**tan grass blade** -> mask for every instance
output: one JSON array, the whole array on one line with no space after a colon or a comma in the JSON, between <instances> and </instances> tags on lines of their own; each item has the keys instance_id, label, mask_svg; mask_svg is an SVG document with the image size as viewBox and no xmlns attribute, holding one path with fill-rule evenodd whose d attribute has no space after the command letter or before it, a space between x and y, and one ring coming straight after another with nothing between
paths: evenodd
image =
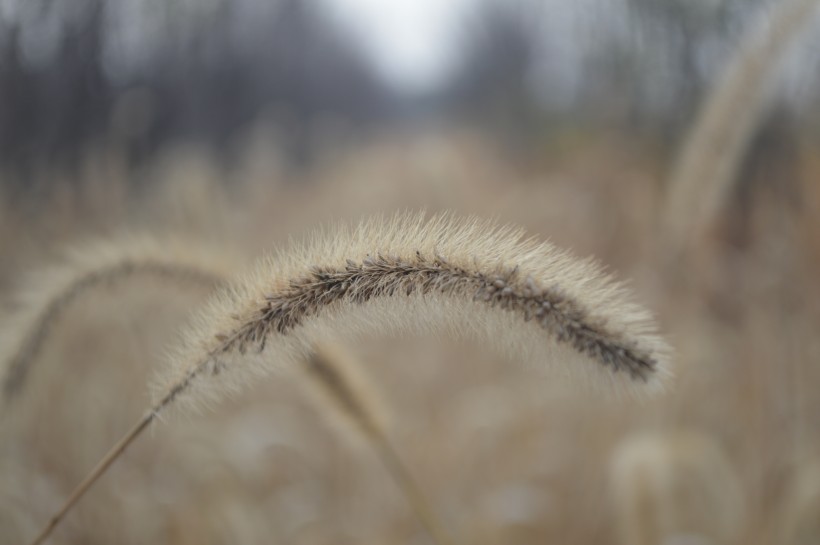
<instances>
[{"instance_id":1,"label":"tan grass blade","mask_svg":"<svg viewBox=\"0 0 820 545\"><path fill-rule=\"evenodd\" d=\"M710 222L721 207L730 191L749 143L766 111L773 72L781 58L809 22L818 4L817 0L783 0L745 36L714 88L708 95L683 146L669 178L666 201L662 211L664 242L671 255L678 255Z\"/></svg>"},{"instance_id":2,"label":"tan grass blade","mask_svg":"<svg viewBox=\"0 0 820 545\"><path fill-rule=\"evenodd\" d=\"M337 415L348 421L357 432L373 449L407 500L422 525L436 544L443 545L453 543L437 519L425 495L389 439L383 424L384 418L383 404L375 401L376 391L363 374L361 367L348 351L337 344L319 345L304 367L307 379L327 400L325 414L330 418Z\"/></svg>"}]
</instances>

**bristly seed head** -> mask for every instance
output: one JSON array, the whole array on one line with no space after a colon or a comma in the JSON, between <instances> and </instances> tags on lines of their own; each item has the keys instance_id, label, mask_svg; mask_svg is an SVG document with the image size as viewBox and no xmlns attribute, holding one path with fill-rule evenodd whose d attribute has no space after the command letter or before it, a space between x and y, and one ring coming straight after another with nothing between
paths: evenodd
<instances>
[{"instance_id":1,"label":"bristly seed head","mask_svg":"<svg viewBox=\"0 0 820 545\"><path fill-rule=\"evenodd\" d=\"M658 365L655 359L615 333L605 329L603 325L588 317L585 310L555 287L540 290L529 275L522 286L514 282L515 268L504 271L492 279L479 272L469 272L449 265L446 259L439 255L430 263L420 251L415 252L415 263L403 257L367 256L360 264L348 259L344 268L332 269L313 267L309 276L291 280L286 290L268 295L264 304L253 319L240 326L220 350L225 351L235 347L243 352L249 344L263 343L271 332L285 334L328 305L344 300L359 304L365 303L376 297L436 292L445 295L466 294L508 311L520 313L524 320L531 320L534 315L542 327L554 335L559 342L568 343L576 350L589 356L616 372L624 371L634 379L646 381Z\"/></svg>"},{"instance_id":2,"label":"bristly seed head","mask_svg":"<svg viewBox=\"0 0 820 545\"><path fill-rule=\"evenodd\" d=\"M593 262L577 259L549 244L523 238L523 231L500 227L478 220L458 220L447 215L427 220L421 215L400 215L390 220L376 219L350 231L342 227L307 246L279 254L275 259L263 261L247 279L220 294L192 328L175 355L169 380L157 382L157 402L164 408L181 390L174 387L182 378L191 383L208 365L207 361L223 354L228 366L248 378L248 373L304 357L306 347L325 340L374 333L415 332L467 336L484 340L523 360L561 365L577 356L578 373L589 376L596 384L612 386L612 373L627 377L618 384L650 383L647 392L655 391L667 375L667 348L647 312L630 301L626 292ZM203 383L202 395L222 396L231 386ZM230 354L255 354L270 348L263 358L229 360ZM610 373L586 372L594 362Z\"/></svg>"}]
</instances>

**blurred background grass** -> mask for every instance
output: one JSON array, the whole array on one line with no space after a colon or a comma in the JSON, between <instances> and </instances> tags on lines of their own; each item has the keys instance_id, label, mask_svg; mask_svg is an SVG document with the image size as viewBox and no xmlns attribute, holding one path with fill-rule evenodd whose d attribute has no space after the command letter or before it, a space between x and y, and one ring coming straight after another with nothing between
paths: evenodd
<instances>
[{"instance_id":1,"label":"blurred background grass","mask_svg":"<svg viewBox=\"0 0 820 545\"><path fill-rule=\"evenodd\" d=\"M779 3L759 0L541 0L378 3L364 0L193 1L109 0L1 0L0 7L0 293L3 315L13 320L19 283L71 243L124 230L183 231L251 257L327 221L404 208L449 209L512 221L581 255L593 254L631 285L656 314L676 350L678 380L670 394L647 403L601 401L551 387L551 383L472 348L424 339L374 339L358 352L393 405L395 442L460 543L807 544L820 543L820 283L820 93L820 31L813 23L780 63L771 83L771 97L725 207L674 268L663 259L659 229L668 173L703 100L748 28ZM56 540L71 543L423 543L424 535L374 460L335 437L286 379L273 377L248 396L182 426L166 425L139 446L87 497ZM23 399L2 424L0 537L24 540L147 403L143 389L171 331L206 294L180 294L149 282L121 292L113 288L69 309L72 318L56 330Z\"/></svg>"}]
</instances>

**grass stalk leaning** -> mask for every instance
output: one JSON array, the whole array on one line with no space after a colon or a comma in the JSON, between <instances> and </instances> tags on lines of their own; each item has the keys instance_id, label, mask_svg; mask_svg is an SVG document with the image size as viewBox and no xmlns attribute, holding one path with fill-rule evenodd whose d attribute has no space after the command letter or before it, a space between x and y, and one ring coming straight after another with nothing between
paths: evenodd
<instances>
[{"instance_id":1,"label":"grass stalk leaning","mask_svg":"<svg viewBox=\"0 0 820 545\"><path fill-rule=\"evenodd\" d=\"M782 0L745 35L714 87L707 95L670 175L663 213L664 239L671 255L679 255L693 238L707 226L721 207L730 191L747 148L767 109L774 71L784 54L806 26L820 3L816 0Z\"/></svg>"},{"instance_id":2,"label":"grass stalk leaning","mask_svg":"<svg viewBox=\"0 0 820 545\"><path fill-rule=\"evenodd\" d=\"M305 369L306 379L328 400L326 413L340 415L350 424L373 450L405 497L420 523L436 545L451 545L453 541L438 520L426 496L388 437L384 424L382 404L373 401L376 389L369 385L352 356L340 346L327 344L319 346L306 362Z\"/></svg>"},{"instance_id":3,"label":"grass stalk leaning","mask_svg":"<svg viewBox=\"0 0 820 545\"><path fill-rule=\"evenodd\" d=\"M365 335L400 333L434 333L474 338L508 354L510 358L566 371L576 383L586 382L616 390L650 391L662 386L669 373L669 351L648 312L632 302L626 290L590 260L580 260L550 244L525 237L523 231L472 218L458 219L446 214L428 219L422 214L400 214L387 219L378 217L353 228L338 226L262 261L248 275L219 292L191 325L154 385L155 403L139 425L104 458L109 461L71 496L74 503L156 416L178 405L208 404L230 394L238 394L255 379L283 365L297 365L309 358L316 345L329 339L351 340Z\"/></svg>"}]
</instances>

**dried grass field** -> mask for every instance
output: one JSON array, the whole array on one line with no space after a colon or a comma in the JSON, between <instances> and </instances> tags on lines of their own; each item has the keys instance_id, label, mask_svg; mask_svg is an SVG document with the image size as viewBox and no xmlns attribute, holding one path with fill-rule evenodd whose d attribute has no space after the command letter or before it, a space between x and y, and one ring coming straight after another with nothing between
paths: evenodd
<instances>
[{"instance_id":1,"label":"dried grass field","mask_svg":"<svg viewBox=\"0 0 820 545\"><path fill-rule=\"evenodd\" d=\"M430 322L482 321L472 338L450 335L448 329L360 326L346 350L368 393L359 395L380 423L356 430L356 406L321 398L295 363L251 373L241 388L229 370L213 369L219 401L206 390L195 410L163 412L56 527L50 543L284 544L407 544L411 543L613 545L807 545L820 543L820 255L820 171L815 144L807 137L789 164L750 170L698 236L682 250L672 252L663 227L667 206L662 182L666 166L651 145L610 134L570 138L536 160L517 161L479 133L464 130L392 132L327 152L298 177L281 166L268 132L249 131L245 155L227 168L194 148L171 149L141 174L150 182L134 185L114 152L90 157L80 182L63 186L36 206L0 194L0 358L4 389L0 414L0 543L29 543L98 460L152 404L150 388L169 372L169 352L224 279L244 277L256 257L308 237L316 228L401 211L471 215L522 226L529 235L599 261L615 277L627 280L633 300L650 310L671 350L671 378L662 393L630 395L626 371L600 389L583 387L579 363L559 350L551 362L524 362L503 342L518 325L453 307ZM390 444L412 484L402 483L380 449L371 448L373 428ZM118 272L66 289L72 281L114 264ZM44 307L51 316L33 339L28 327ZM344 330L355 315L325 322L321 331ZM27 372L7 381L23 349ZM419 504L441 533L430 537ZM396 294L398 323L407 303Z\"/></svg>"}]
</instances>

